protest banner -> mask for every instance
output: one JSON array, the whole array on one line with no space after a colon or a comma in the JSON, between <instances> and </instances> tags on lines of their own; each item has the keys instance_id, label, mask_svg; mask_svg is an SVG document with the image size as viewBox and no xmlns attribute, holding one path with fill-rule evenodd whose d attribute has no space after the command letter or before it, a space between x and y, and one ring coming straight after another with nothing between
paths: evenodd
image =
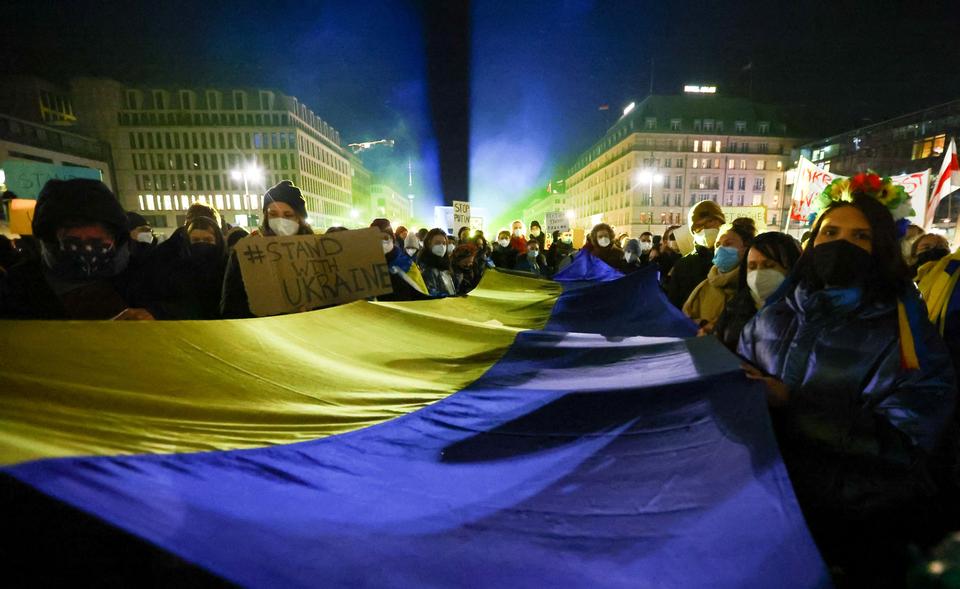
<instances>
[{"instance_id":1,"label":"protest banner","mask_svg":"<svg viewBox=\"0 0 960 589\"><path fill-rule=\"evenodd\" d=\"M911 205L916 214L906 218L912 223L923 227L924 213L928 200L929 190L930 169L911 174L907 174L891 177L891 180L896 184L902 185L910 198Z\"/></svg>"},{"instance_id":2,"label":"protest banner","mask_svg":"<svg viewBox=\"0 0 960 589\"><path fill-rule=\"evenodd\" d=\"M848 177L826 171L805 158L801 157L796 172L792 196L792 202L789 220L803 223L807 222L810 214L816 212L811 205L816 198L834 179ZM893 183L902 185L911 199L911 203L916 215L907 218L912 222L922 226L924 211L928 198L930 169L924 171L890 177Z\"/></svg>"},{"instance_id":3,"label":"protest banner","mask_svg":"<svg viewBox=\"0 0 960 589\"><path fill-rule=\"evenodd\" d=\"M817 196L835 179L842 176L828 172L816 165L805 157L801 157L796 172L792 195L792 199L789 220L794 222L807 223L810 214L816 212L812 204Z\"/></svg>"},{"instance_id":4,"label":"protest banner","mask_svg":"<svg viewBox=\"0 0 960 589\"><path fill-rule=\"evenodd\" d=\"M481 217L470 217L470 227L473 233L483 231L484 227L484 219Z\"/></svg>"},{"instance_id":5,"label":"protest banner","mask_svg":"<svg viewBox=\"0 0 960 589\"><path fill-rule=\"evenodd\" d=\"M547 212L545 218L546 232L551 235L555 231L565 232L570 231L569 222L564 212Z\"/></svg>"},{"instance_id":6,"label":"protest banner","mask_svg":"<svg viewBox=\"0 0 960 589\"><path fill-rule=\"evenodd\" d=\"M290 313L349 302L392 292L390 274L381 245L381 232L377 227L322 235L270 236L248 236L238 242L236 249L251 311L258 317Z\"/></svg>"},{"instance_id":7,"label":"protest banner","mask_svg":"<svg viewBox=\"0 0 960 589\"><path fill-rule=\"evenodd\" d=\"M454 235L457 235L462 227L471 227L470 214L470 203L462 201L453 201L453 225Z\"/></svg>"}]
</instances>

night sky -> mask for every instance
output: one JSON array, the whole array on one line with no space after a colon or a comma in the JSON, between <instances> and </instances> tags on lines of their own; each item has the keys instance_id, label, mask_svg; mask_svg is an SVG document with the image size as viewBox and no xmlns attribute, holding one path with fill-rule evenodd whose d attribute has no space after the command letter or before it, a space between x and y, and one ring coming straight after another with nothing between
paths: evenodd
<instances>
[{"instance_id":1,"label":"night sky","mask_svg":"<svg viewBox=\"0 0 960 589\"><path fill-rule=\"evenodd\" d=\"M805 123L814 137L960 98L960 12L952 1L918 12L923 3L873 2L845 9L828 2L633 2L569 0L526 2L473 0L470 35L446 35L441 42L473 42L470 60L470 188L472 202L499 211L537 187L603 134L627 102L644 98L650 88L650 59L654 60L654 92L675 93L688 81L714 82L723 94L750 95L756 99L806 109ZM431 121L423 22L435 26L444 19L423 18L430 2L277 2L50 2L17 0L0 9L6 36L0 66L6 72L29 72L59 81L78 74L111 76L130 83L272 86L298 97L341 131L344 142L390 137L398 141L395 151L368 152L365 162L402 189L405 185L407 156L414 158L417 201L426 206L441 196L437 151L464 139L455 121ZM440 118L465 109L433 109ZM444 93L453 103L466 93Z\"/></svg>"}]
</instances>

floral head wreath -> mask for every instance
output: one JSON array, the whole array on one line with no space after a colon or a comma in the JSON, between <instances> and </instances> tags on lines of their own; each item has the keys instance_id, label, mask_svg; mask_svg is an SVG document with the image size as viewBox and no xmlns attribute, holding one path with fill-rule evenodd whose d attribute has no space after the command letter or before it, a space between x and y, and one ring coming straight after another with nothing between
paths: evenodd
<instances>
[{"instance_id":1,"label":"floral head wreath","mask_svg":"<svg viewBox=\"0 0 960 589\"><path fill-rule=\"evenodd\" d=\"M890 211L897 226L898 237L902 237L910 223L906 217L913 216L915 212L912 207L909 196L901 185L894 184L890 177L881 177L872 171L868 171L857 174L851 178L838 178L832 181L817 197L814 204L816 211L810 215L809 222L812 224L823 210L833 202L838 201L852 202L854 196L868 196L875 199L886 207Z\"/></svg>"}]
</instances>

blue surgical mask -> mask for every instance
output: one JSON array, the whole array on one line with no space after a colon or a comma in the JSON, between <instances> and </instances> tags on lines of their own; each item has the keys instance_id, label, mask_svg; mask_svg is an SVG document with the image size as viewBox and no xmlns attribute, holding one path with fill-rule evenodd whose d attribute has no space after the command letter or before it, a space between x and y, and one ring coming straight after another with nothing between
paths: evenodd
<instances>
[{"instance_id":1,"label":"blue surgical mask","mask_svg":"<svg viewBox=\"0 0 960 589\"><path fill-rule=\"evenodd\" d=\"M725 273L734 269L739 263L740 254L737 248L726 246L721 246L716 249L713 259L713 263L721 273Z\"/></svg>"}]
</instances>

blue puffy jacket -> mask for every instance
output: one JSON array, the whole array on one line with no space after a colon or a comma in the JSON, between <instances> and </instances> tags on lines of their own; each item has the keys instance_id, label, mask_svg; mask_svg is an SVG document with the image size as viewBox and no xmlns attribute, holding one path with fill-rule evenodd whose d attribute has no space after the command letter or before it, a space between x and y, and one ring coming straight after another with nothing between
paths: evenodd
<instances>
[{"instance_id":1,"label":"blue puffy jacket","mask_svg":"<svg viewBox=\"0 0 960 589\"><path fill-rule=\"evenodd\" d=\"M944 344L925 318L917 335L918 348L926 348L919 370L902 370L897 308L895 303L860 304L856 302L845 308L833 303L825 290L809 292L799 285L785 296L768 304L743 329L738 352L762 370L788 384L792 393L786 407L773 411L780 447L804 511L822 509L860 519L909 505L920 505L938 491L930 476L929 453L946 443L943 432L950 432L956 398L956 387L950 360Z\"/></svg>"}]
</instances>

